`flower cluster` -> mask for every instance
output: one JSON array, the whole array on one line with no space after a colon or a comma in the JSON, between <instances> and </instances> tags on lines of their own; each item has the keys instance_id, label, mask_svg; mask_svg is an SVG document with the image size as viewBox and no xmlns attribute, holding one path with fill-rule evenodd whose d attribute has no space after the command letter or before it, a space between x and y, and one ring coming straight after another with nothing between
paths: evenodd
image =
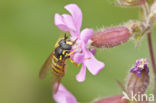
<instances>
[{"instance_id":1,"label":"flower cluster","mask_svg":"<svg viewBox=\"0 0 156 103\"><path fill-rule=\"evenodd\" d=\"M144 69L146 72L149 72L149 69L147 65L149 64L149 60L147 59L140 59L136 61L136 65L132 68L131 68L130 72L134 73L138 76L141 77L141 74Z\"/></svg>"}]
</instances>

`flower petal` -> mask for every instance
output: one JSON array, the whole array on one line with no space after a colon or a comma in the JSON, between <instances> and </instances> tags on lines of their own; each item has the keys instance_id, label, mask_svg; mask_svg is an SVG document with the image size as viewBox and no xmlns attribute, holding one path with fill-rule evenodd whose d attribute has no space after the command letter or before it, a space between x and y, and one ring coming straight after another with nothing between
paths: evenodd
<instances>
[{"instance_id":1,"label":"flower petal","mask_svg":"<svg viewBox=\"0 0 156 103\"><path fill-rule=\"evenodd\" d=\"M84 62L90 72L94 75L98 74L104 67L104 63L97 60L90 51L87 51L85 54L85 56L86 60Z\"/></svg>"},{"instance_id":2,"label":"flower petal","mask_svg":"<svg viewBox=\"0 0 156 103\"><path fill-rule=\"evenodd\" d=\"M96 50L97 49L93 48L89 50L91 51L90 52L94 55L96 54Z\"/></svg>"},{"instance_id":3,"label":"flower petal","mask_svg":"<svg viewBox=\"0 0 156 103\"><path fill-rule=\"evenodd\" d=\"M82 82L85 80L86 76L86 67L83 63L80 71L76 76L77 81Z\"/></svg>"},{"instance_id":4,"label":"flower petal","mask_svg":"<svg viewBox=\"0 0 156 103\"><path fill-rule=\"evenodd\" d=\"M77 63L82 63L84 59L84 54L80 53L76 53L73 58L73 60Z\"/></svg>"},{"instance_id":5,"label":"flower petal","mask_svg":"<svg viewBox=\"0 0 156 103\"><path fill-rule=\"evenodd\" d=\"M82 13L80 8L75 4L68 4L70 5L66 5L65 8L67 10L70 12L73 18L74 23L76 27L77 33L78 35L80 32L80 30L82 22Z\"/></svg>"},{"instance_id":6,"label":"flower petal","mask_svg":"<svg viewBox=\"0 0 156 103\"><path fill-rule=\"evenodd\" d=\"M63 20L63 17L61 15L57 14L55 14L54 19L55 25L60 29L64 31L69 31L69 29L66 25Z\"/></svg>"},{"instance_id":7,"label":"flower petal","mask_svg":"<svg viewBox=\"0 0 156 103\"><path fill-rule=\"evenodd\" d=\"M81 32L80 37L85 43L86 45L89 39L90 39L94 32L92 29L87 28L85 29Z\"/></svg>"},{"instance_id":8,"label":"flower petal","mask_svg":"<svg viewBox=\"0 0 156 103\"><path fill-rule=\"evenodd\" d=\"M76 31L75 24L74 24L72 16L71 16L67 14L63 14L63 16L62 14L63 20L66 25L70 30L75 31Z\"/></svg>"},{"instance_id":9,"label":"flower petal","mask_svg":"<svg viewBox=\"0 0 156 103\"><path fill-rule=\"evenodd\" d=\"M56 92L53 96L54 100L58 103L77 103L77 101L75 97L65 88L64 87L61 83L58 89L57 94Z\"/></svg>"}]
</instances>

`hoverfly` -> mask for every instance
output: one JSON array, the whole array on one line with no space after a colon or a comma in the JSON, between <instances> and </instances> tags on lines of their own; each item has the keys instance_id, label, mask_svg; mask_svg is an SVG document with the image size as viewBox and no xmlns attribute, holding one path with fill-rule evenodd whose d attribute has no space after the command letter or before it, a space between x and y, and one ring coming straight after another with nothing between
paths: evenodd
<instances>
[{"instance_id":1,"label":"hoverfly","mask_svg":"<svg viewBox=\"0 0 156 103\"><path fill-rule=\"evenodd\" d=\"M55 45L55 48L45 62L42 67L39 73L39 79L41 79L45 78L50 70L52 71L52 76L54 77L52 77L53 93L56 93L58 89L60 82L65 73L66 67L65 69L66 64L66 60L71 57L69 56L74 52L71 52L72 46L74 43L75 45L76 39L73 43L71 40L67 40L67 37L65 33L64 38L62 38L59 40L58 41ZM72 60L70 61L75 64Z\"/></svg>"}]
</instances>

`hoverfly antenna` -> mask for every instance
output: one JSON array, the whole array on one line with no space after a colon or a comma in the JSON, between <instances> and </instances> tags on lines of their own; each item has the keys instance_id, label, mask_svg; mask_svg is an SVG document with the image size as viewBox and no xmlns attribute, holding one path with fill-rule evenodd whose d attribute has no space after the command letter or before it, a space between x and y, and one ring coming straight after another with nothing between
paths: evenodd
<instances>
[{"instance_id":1,"label":"hoverfly antenna","mask_svg":"<svg viewBox=\"0 0 156 103\"><path fill-rule=\"evenodd\" d=\"M65 32L64 39L64 40L68 40L66 39L68 38Z\"/></svg>"}]
</instances>

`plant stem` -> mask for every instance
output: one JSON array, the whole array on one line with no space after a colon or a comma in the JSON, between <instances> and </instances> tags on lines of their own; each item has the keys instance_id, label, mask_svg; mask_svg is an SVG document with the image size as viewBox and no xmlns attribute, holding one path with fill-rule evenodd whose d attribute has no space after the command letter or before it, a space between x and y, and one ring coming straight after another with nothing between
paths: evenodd
<instances>
[{"instance_id":1,"label":"plant stem","mask_svg":"<svg viewBox=\"0 0 156 103\"><path fill-rule=\"evenodd\" d=\"M152 42L152 38L151 33L153 32L149 32L147 36L148 40L147 38L148 42L149 51L150 55L152 64L153 71L154 73L154 94L156 98L156 63L155 59L153 46Z\"/></svg>"}]
</instances>

